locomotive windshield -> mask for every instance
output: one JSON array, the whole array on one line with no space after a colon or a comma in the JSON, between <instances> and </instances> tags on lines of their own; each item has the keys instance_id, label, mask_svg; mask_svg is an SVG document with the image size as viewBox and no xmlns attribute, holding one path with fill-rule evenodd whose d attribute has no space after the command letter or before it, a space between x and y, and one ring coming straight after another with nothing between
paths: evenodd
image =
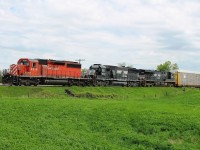
<instances>
[{"instance_id":1,"label":"locomotive windshield","mask_svg":"<svg viewBox=\"0 0 200 150\"><path fill-rule=\"evenodd\" d=\"M26 60L21 60L18 64L20 65L24 65L29 66L29 62Z\"/></svg>"}]
</instances>

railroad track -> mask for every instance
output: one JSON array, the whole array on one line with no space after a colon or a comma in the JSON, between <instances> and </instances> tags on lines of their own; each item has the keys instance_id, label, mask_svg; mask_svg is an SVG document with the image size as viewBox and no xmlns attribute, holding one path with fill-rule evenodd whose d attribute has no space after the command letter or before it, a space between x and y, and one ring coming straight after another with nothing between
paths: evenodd
<instances>
[{"instance_id":1,"label":"railroad track","mask_svg":"<svg viewBox=\"0 0 200 150\"><path fill-rule=\"evenodd\" d=\"M64 87L61 85L44 85L30 86L26 86L22 85L22 87ZM0 86L11 86L11 85L7 84L1 84L0 82ZM12 87L13 86L14 86L13 84Z\"/></svg>"}]
</instances>

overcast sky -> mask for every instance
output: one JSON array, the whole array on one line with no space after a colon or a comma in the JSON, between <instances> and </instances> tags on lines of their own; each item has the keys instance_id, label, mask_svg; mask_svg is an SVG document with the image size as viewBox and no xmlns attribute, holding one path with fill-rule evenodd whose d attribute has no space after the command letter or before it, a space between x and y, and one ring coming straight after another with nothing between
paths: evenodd
<instances>
[{"instance_id":1,"label":"overcast sky","mask_svg":"<svg viewBox=\"0 0 200 150\"><path fill-rule=\"evenodd\" d=\"M200 72L200 0L72 0L0 0L0 69L7 68L11 64L16 63L18 59L23 57L30 58L41 58L65 60L75 60L80 58L87 60L83 63L83 67L87 67L95 63L115 65L121 62L125 62L132 65L137 68L155 69L157 65L168 60L178 64L180 69L184 70Z\"/></svg>"}]
</instances>

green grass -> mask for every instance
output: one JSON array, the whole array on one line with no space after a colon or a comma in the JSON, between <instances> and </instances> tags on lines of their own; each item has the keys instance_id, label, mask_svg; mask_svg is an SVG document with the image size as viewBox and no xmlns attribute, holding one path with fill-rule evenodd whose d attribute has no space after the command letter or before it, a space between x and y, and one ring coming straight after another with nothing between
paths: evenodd
<instances>
[{"instance_id":1,"label":"green grass","mask_svg":"<svg viewBox=\"0 0 200 150\"><path fill-rule=\"evenodd\" d=\"M100 149L128 149L148 149L152 150L157 149L165 150L174 149L200 149L200 89L187 88L184 92L182 88L132 88L110 87L59 87L0 87L0 149L16 149L20 150L25 149L41 150L46 149L60 150L65 149ZM94 95L101 95L103 97L91 98L82 97L78 98L70 97L65 94L65 89L70 89L73 93L80 94L90 93ZM115 97L105 98L103 95L115 95Z\"/></svg>"}]
</instances>

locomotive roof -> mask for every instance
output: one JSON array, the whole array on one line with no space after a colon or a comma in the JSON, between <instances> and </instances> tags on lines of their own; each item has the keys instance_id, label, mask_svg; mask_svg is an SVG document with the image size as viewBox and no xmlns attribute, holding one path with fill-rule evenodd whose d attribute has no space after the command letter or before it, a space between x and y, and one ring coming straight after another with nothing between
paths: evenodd
<instances>
[{"instance_id":1,"label":"locomotive roof","mask_svg":"<svg viewBox=\"0 0 200 150\"><path fill-rule=\"evenodd\" d=\"M155 70L151 70L143 69L139 69L139 70L147 73L151 73L155 72Z\"/></svg>"},{"instance_id":2,"label":"locomotive roof","mask_svg":"<svg viewBox=\"0 0 200 150\"><path fill-rule=\"evenodd\" d=\"M90 67L95 68L99 68L100 67L104 69L107 68L103 65L101 64L94 64L89 67L92 68Z\"/></svg>"},{"instance_id":3,"label":"locomotive roof","mask_svg":"<svg viewBox=\"0 0 200 150\"><path fill-rule=\"evenodd\" d=\"M38 60L34 59L28 59L29 61L34 62L38 62Z\"/></svg>"},{"instance_id":4,"label":"locomotive roof","mask_svg":"<svg viewBox=\"0 0 200 150\"><path fill-rule=\"evenodd\" d=\"M33 62L38 62L38 60L34 59L22 58L21 58L17 61L26 60Z\"/></svg>"},{"instance_id":5,"label":"locomotive roof","mask_svg":"<svg viewBox=\"0 0 200 150\"><path fill-rule=\"evenodd\" d=\"M78 62L71 61L59 60L48 60L55 63L69 63L78 64Z\"/></svg>"},{"instance_id":6,"label":"locomotive roof","mask_svg":"<svg viewBox=\"0 0 200 150\"><path fill-rule=\"evenodd\" d=\"M104 65L107 67L114 69L130 69L127 67L115 66L109 65Z\"/></svg>"},{"instance_id":7,"label":"locomotive roof","mask_svg":"<svg viewBox=\"0 0 200 150\"><path fill-rule=\"evenodd\" d=\"M65 64L63 63L72 64L78 64L76 65L80 64L80 63L72 61L59 60L47 59L33 59L25 58L21 58L17 61L22 60L28 60L32 62L38 62L42 64L47 65L48 62L57 63L62 63Z\"/></svg>"},{"instance_id":8,"label":"locomotive roof","mask_svg":"<svg viewBox=\"0 0 200 150\"><path fill-rule=\"evenodd\" d=\"M59 60L47 59L37 59L35 60L42 61L48 61L56 63L69 63L80 64L78 62L70 61L63 60Z\"/></svg>"}]
</instances>

